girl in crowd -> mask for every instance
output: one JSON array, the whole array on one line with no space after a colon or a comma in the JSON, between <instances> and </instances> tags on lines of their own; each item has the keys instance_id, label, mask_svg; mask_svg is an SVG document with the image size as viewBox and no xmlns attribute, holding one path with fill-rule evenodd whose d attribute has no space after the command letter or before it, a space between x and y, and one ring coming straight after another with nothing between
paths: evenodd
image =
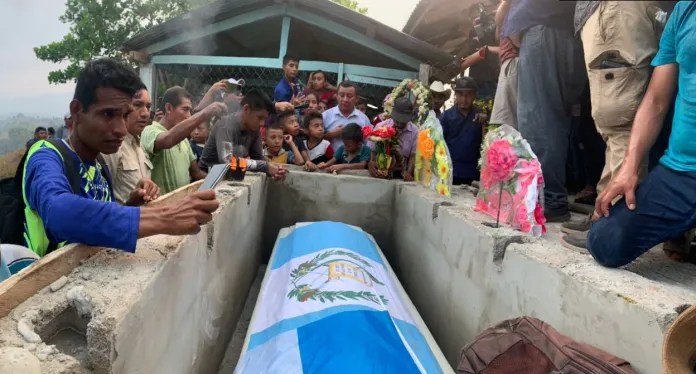
<instances>
[{"instance_id":1,"label":"girl in crowd","mask_svg":"<svg viewBox=\"0 0 696 374\"><path fill-rule=\"evenodd\" d=\"M327 103L331 103L335 97L337 89L326 80L326 75L323 71L319 70L310 74L310 78L308 84L308 86L304 93L306 96L310 93L314 93L316 95L317 101L326 101Z\"/></svg>"}]
</instances>

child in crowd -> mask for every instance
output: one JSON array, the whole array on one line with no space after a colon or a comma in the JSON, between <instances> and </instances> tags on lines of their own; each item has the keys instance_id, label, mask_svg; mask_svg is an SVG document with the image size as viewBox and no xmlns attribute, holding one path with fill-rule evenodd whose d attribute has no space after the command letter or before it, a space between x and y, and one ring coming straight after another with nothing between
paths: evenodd
<instances>
[{"instance_id":1,"label":"child in crowd","mask_svg":"<svg viewBox=\"0 0 696 374\"><path fill-rule=\"evenodd\" d=\"M310 171L316 171L318 163L319 164L327 162L333 158L334 152L330 141L323 139L325 133L323 123L323 117L321 113L317 112L311 112L304 117L304 126L308 133L308 138L304 143L308 151L308 158L305 164L305 170Z\"/></svg>"},{"instance_id":2,"label":"child in crowd","mask_svg":"<svg viewBox=\"0 0 696 374\"><path fill-rule=\"evenodd\" d=\"M317 94L313 92L310 92L305 95L305 103L307 104L307 108L303 111L305 115L311 112L317 111L319 108L319 100Z\"/></svg>"},{"instance_id":3,"label":"child in crowd","mask_svg":"<svg viewBox=\"0 0 696 374\"><path fill-rule=\"evenodd\" d=\"M300 97L302 92L301 82L297 79L299 70L300 59L292 55L289 54L284 56L282 68L284 75L282 79L278 83L275 88L273 98L275 102L290 102L294 105L300 104L300 101L296 102L295 98Z\"/></svg>"},{"instance_id":4,"label":"child in crowd","mask_svg":"<svg viewBox=\"0 0 696 374\"><path fill-rule=\"evenodd\" d=\"M209 129L207 123L201 123L198 127L193 130L190 136L189 142L198 162L203 152L204 147L209 135Z\"/></svg>"},{"instance_id":5,"label":"child in crowd","mask_svg":"<svg viewBox=\"0 0 696 374\"><path fill-rule=\"evenodd\" d=\"M288 163L300 166L305 165L305 159L308 159L307 149L303 141L299 137L301 133L299 123L296 115L294 111L285 111L278 114L277 122L278 122L286 135L283 147L288 154Z\"/></svg>"},{"instance_id":6,"label":"child in crowd","mask_svg":"<svg viewBox=\"0 0 696 374\"><path fill-rule=\"evenodd\" d=\"M367 104L364 98L360 97L355 107L360 111L366 114L367 110Z\"/></svg>"},{"instance_id":7,"label":"child in crowd","mask_svg":"<svg viewBox=\"0 0 696 374\"><path fill-rule=\"evenodd\" d=\"M319 101L327 100L326 101L328 105L335 97L337 90L337 88L332 85L327 81L325 73L320 70L313 72L310 76L310 81L308 82L308 86L304 93L306 95L310 93L314 93Z\"/></svg>"},{"instance_id":8,"label":"child in crowd","mask_svg":"<svg viewBox=\"0 0 696 374\"><path fill-rule=\"evenodd\" d=\"M328 102L325 100L320 100L318 104L318 111L321 113L325 112L328 108Z\"/></svg>"},{"instance_id":9,"label":"child in crowd","mask_svg":"<svg viewBox=\"0 0 696 374\"><path fill-rule=\"evenodd\" d=\"M266 148L264 148L264 158L269 162L279 164L288 164L288 154L283 147L284 141L284 133L283 129L279 123L275 122L266 129L264 143L265 141Z\"/></svg>"},{"instance_id":10,"label":"child in crowd","mask_svg":"<svg viewBox=\"0 0 696 374\"><path fill-rule=\"evenodd\" d=\"M329 172L336 173L345 170L360 170L365 169L371 157L371 149L363 143L363 135L362 128L356 123L350 123L343 128L342 135L343 145L338 148L335 153L333 158L327 162L318 164L316 168Z\"/></svg>"}]
</instances>

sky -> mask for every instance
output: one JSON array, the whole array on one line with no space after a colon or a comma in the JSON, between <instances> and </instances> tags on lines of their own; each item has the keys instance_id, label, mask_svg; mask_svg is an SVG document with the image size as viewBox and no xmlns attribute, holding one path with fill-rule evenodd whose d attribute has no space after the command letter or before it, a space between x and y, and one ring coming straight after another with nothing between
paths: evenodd
<instances>
[{"instance_id":1,"label":"sky","mask_svg":"<svg viewBox=\"0 0 696 374\"><path fill-rule=\"evenodd\" d=\"M3 42L3 52L0 58L0 117L20 113L43 116L63 116L67 110L74 88L74 83L57 85L48 83L47 74L64 66L42 61L36 58L33 51L34 47L61 40L69 31L69 26L58 21L65 9L65 0L3 0L0 9L0 33L4 35ZM368 8L368 16L399 30L403 28L418 0L359 0L360 6Z\"/></svg>"}]
</instances>

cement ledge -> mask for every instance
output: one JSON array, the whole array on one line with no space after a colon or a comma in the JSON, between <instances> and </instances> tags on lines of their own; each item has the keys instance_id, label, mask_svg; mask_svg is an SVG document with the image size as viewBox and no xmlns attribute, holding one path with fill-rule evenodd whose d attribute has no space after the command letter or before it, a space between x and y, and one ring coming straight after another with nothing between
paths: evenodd
<instances>
[{"instance_id":1,"label":"cement ledge","mask_svg":"<svg viewBox=\"0 0 696 374\"><path fill-rule=\"evenodd\" d=\"M560 331L580 341L592 344L628 360L642 373L660 373L662 338L668 326L684 307L696 300L696 292L692 289L654 281L625 269L609 269L601 267L589 256L561 247L555 232L544 238L536 239L506 228L495 229L485 225L491 218L473 211L475 197L465 188L455 187L450 200L411 185L397 183L395 201L397 225L416 228L404 234L404 238L395 237L402 280L451 364L456 365L460 349L471 341L482 330L499 321L523 315L535 316L551 324ZM427 257L422 256L423 242L429 250ZM556 231L560 228L553 224L549 230Z\"/></svg>"},{"instance_id":2,"label":"cement ledge","mask_svg":"<svg viewBox=\"0 0 696 374\"><path fill-rule=\"evenodd\" d=\"M203 228L199 234L192 236L172 236L160 235L138 240L135 254L109 249L99 251L91 258L81 261L78 266L58 282L63 285L53 291L48 286L25 300L0 321L0 348L10 347L22 348L40 358L42 373L83 373L84 369L75 357L59 352L53 345L48 345L41 339L33 342L27 341L18 328L21 321L40 336L42 331L64 312L84 307L90 316L86 331L87 346L82 354L88 356L93 365L93 373L112 373L112 360L118 357L113 345L116 329L136 305L143 302L142 295L160 276L161 272L167 267L172 257L176 257L190 241L202 241L206 243L212 223ZM257 185L261 192L265 187L265 176L250 174L241 186L224 181L217 190L217 197L221 205L214 217L227 211L241 199L247 205L245 195L249 195L249 188L243 186ZM84 246L77 245L65 250L79 251ZM170 195L173 201L181 197L177 195Z\"/></svg>"}]
</instances>

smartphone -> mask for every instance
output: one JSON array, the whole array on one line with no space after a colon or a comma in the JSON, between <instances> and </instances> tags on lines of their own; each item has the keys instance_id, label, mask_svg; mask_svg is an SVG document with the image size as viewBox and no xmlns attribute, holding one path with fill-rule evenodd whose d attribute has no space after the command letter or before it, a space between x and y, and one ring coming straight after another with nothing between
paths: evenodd
<instances>
[{"instance_id":1,"label":"smartphone","mask_svg":"<svg viewBox=\"0 0 696 374\"><path fill-rule=\"evenodd\" d=\"M239 94L241 90L241 86L233 84L229 83L226 83L226 87L227 93L230 93Z\"/></svg>"},{"instance_id":2,"label":"smartphone","mask_svg":"<svg viewBox=\"0 0 696 374\"><path fill-rule=\"evenodd\" d=\"M229 164L217 164L210 168L208 173L202 185L200 186L199 191L201 191L215 188L219 182L223 180L230 168Z\"/></svg>"},{"instance_id":3,"label":"smartphone","mask_svg":"<svg viewBox=\"0 0 696 374\"><path fill-rule=\"evenodd\" d=\"M305 103L299 105L295 105L294 108L294 109L298 110L303 109L305 109L309 107L309 104L305 102Z\"/></svg>"}]
</instances>

